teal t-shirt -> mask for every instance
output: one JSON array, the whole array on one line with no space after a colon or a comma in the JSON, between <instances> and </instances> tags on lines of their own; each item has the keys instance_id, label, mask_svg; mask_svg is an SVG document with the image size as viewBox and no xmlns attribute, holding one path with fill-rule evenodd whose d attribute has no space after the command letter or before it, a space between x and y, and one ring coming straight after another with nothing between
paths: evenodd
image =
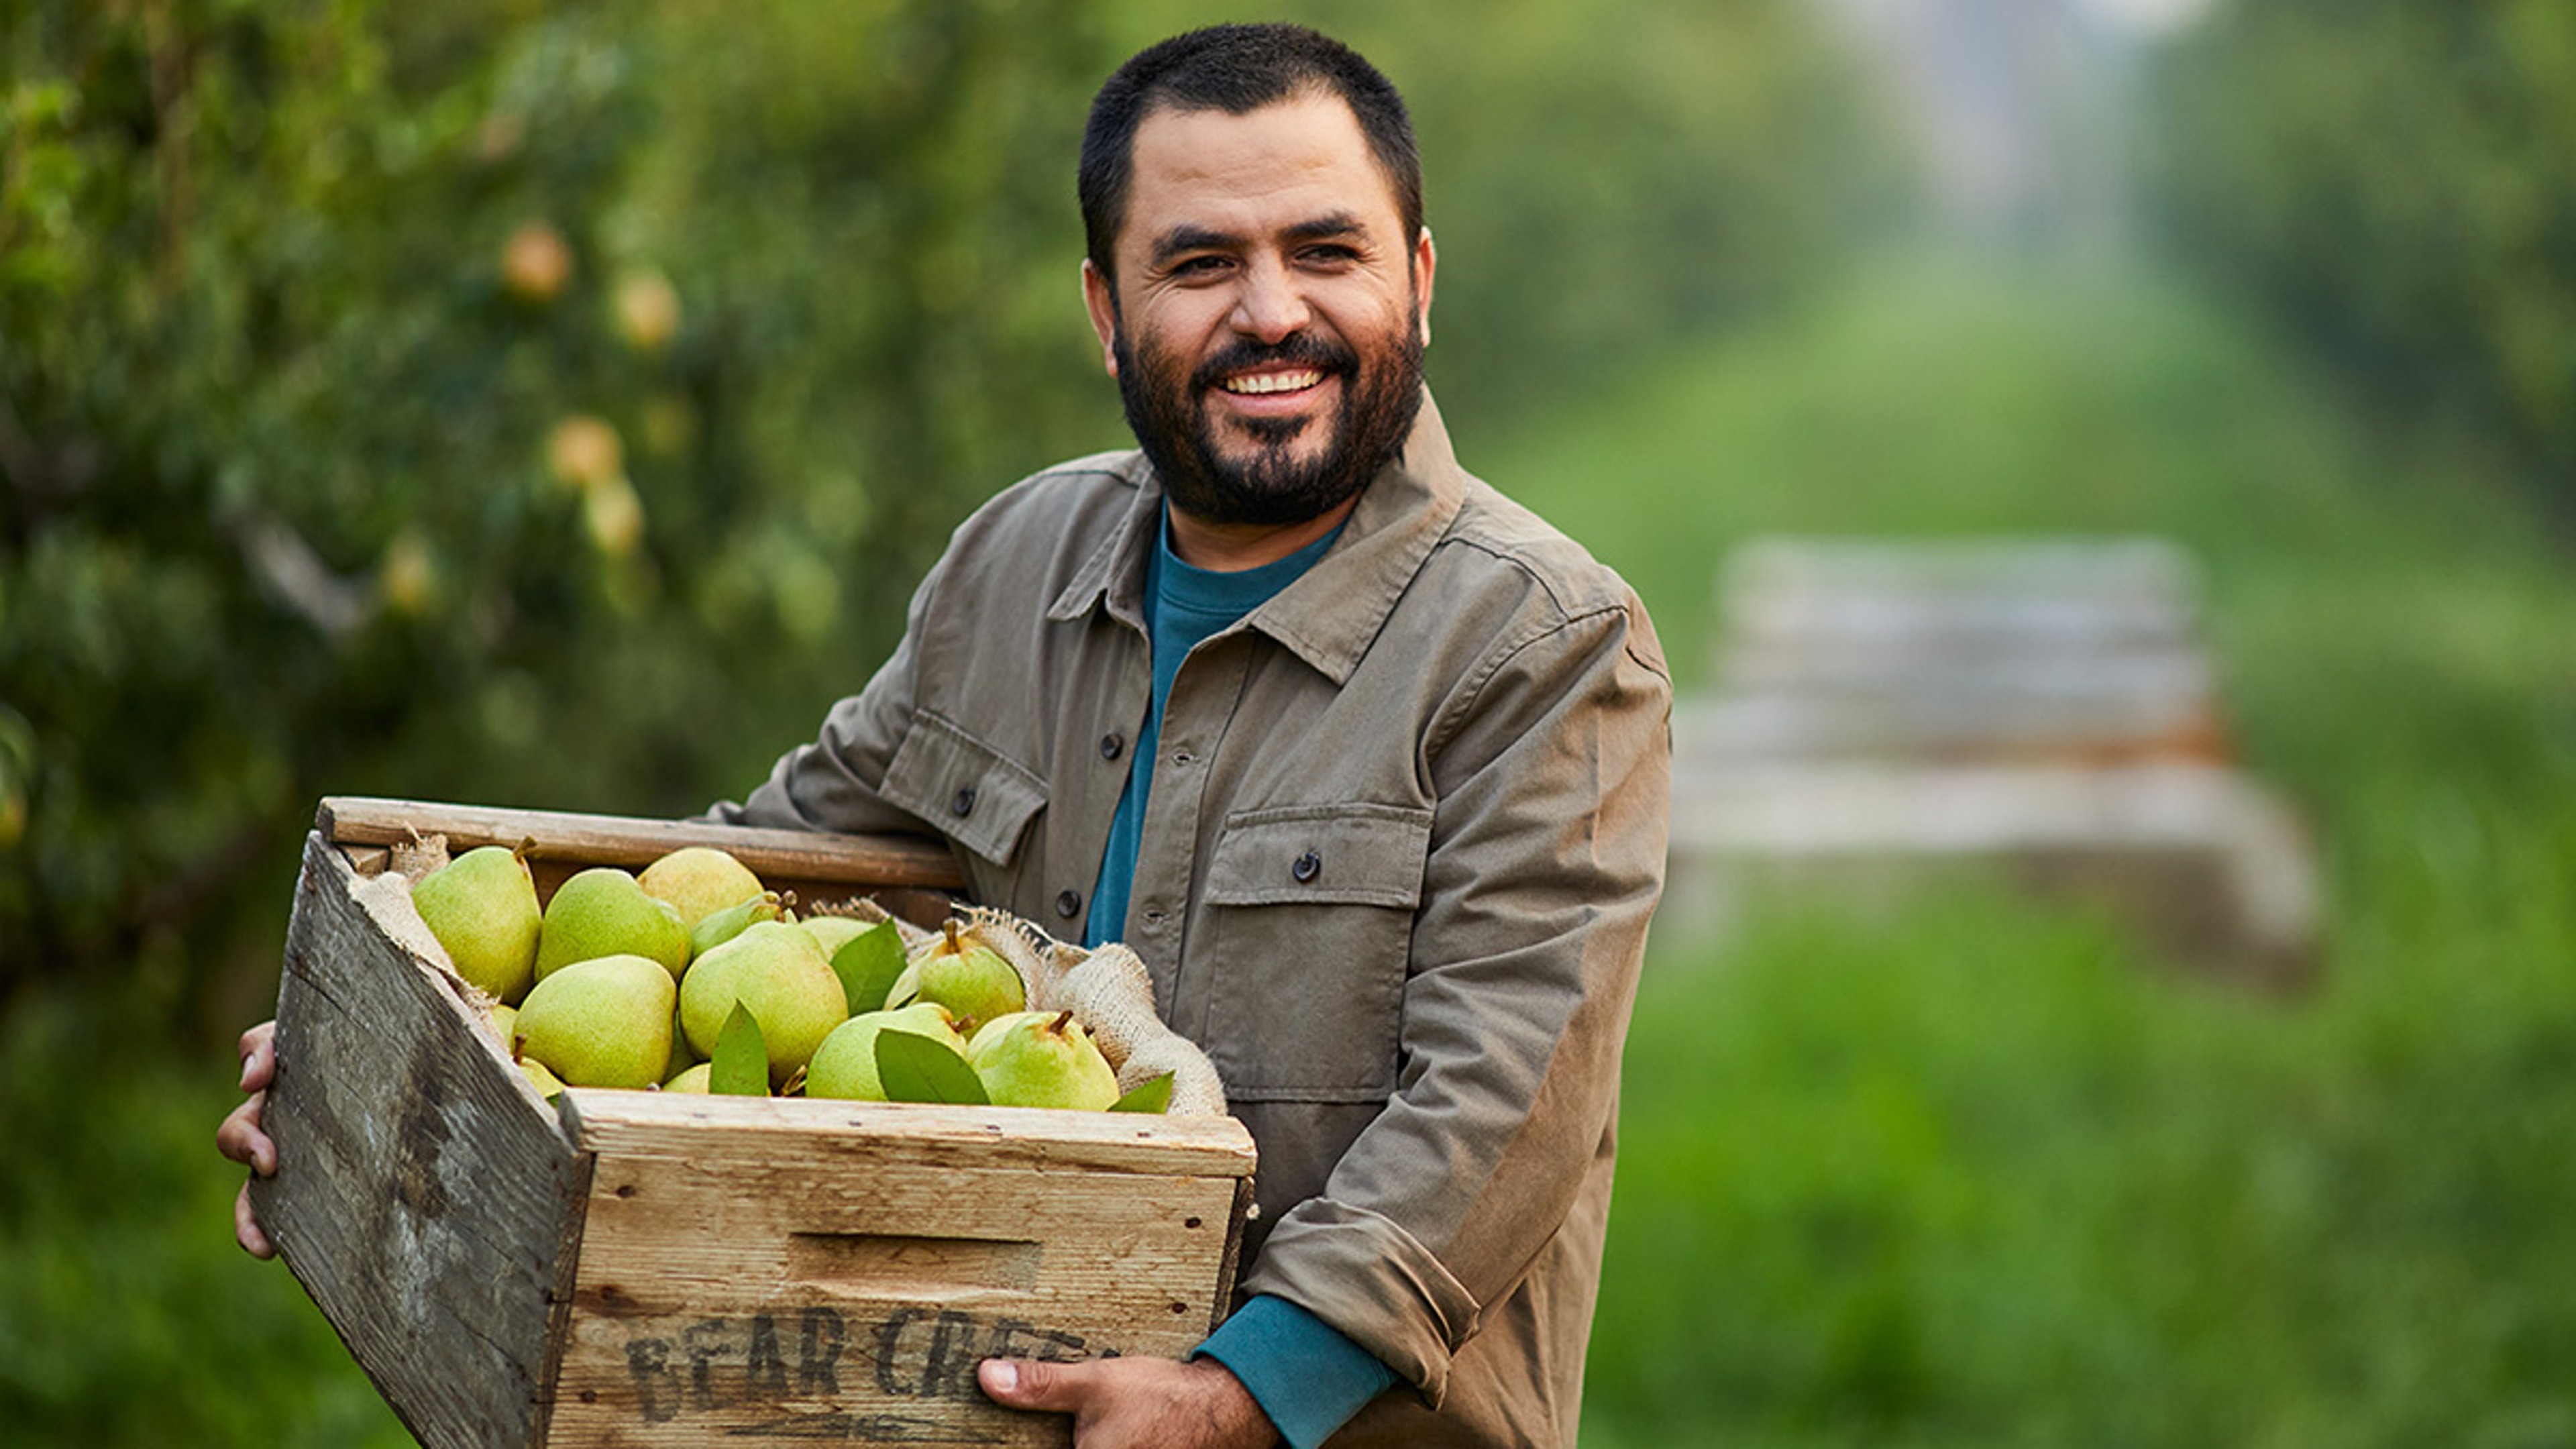
<instances>
[{"instance_id":1,"label":"teal t-shirt","mask_svg":"<svg viewBox=\"0 0 2576 1449\"><path fill-rule=\"evenodd\" d=\"M1292 554L1268 565L1232 572L1201 569L1185 563L1171 551L1167 520L1149 557L1143 597L1152 672L1151 702L1131 756L1131 771L1112 822L1085 927L1085 944L1092 947L1123 938L1163 712L1180 663L1194 646L1230 626L1301 576L1339 538L1339 528Z\"/></svg>"},{"instance_id":2,"label":"teal t-shirt","mask_svg":"<svg viewBox=\"0 0 2576 1449\"><path fill-rule=\"evenodd\" d=\"M1143 596L1152 671L1151 701L1133 750L1131 770L1110 830L1086 923L1085 944L1095 947L1123 936L1162 717L1180 663L1197 644L1237 622L1299 577L1332 546L1340 529L1274 563L1243 571L1211 571L1188 565L1171 552L1167 519L1150 558ZM1396 1378L1390 1369L1330 1325L1285 1300L1259 1295L1218 1329L1192 1355L1214 1357L1234 1372L1291 1446L1316 1445Z\"/></svg>"}]
</instances>

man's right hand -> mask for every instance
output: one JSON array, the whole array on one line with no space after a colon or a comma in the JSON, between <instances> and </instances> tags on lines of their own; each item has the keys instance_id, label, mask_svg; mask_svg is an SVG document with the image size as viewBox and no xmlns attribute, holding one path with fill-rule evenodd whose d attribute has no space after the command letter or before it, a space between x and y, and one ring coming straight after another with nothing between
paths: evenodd
<instances>
[{"instance_id":1,"label":"man's right hand","mask_svg":"<svg viewBox=\"0 0 2576 1449\"><path fill-rule=\"evenodd\" d=\"M249 1028L240 1039L241 1068L240 1085L249 1098L226 1117L217 1131L216 1144L225 1157L248 1166L259 1177L273 1176L277 1167L276 1148L260 1126L266 1091L275 1074L274 1020ZM277 1251L255 1220L247 1180L237 1197L234 1212L236 1238L242 1248L256 1258L271 1259Z\"/></svg>"}]
</instances>

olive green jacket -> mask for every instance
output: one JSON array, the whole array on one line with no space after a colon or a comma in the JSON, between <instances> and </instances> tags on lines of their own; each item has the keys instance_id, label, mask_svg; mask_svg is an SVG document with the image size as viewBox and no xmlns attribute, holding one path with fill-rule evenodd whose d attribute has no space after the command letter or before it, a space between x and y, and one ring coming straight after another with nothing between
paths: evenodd
<instances>
[{"instance_id":1,"label":"olive green jacket","mask_svg":"<svg viewBox=\"0 0 2576 1449\"><path fill-rule=\"evenodd\" d=\"M1165 1019L1208 1051L1260 1153L1242 1293L1280 1294L1331 1322L1410 1381L1366 1407L1336 1442L1571 1442L1609 1197L1620 1051L1665 858L1670 676L1642 604L1618 577L1533 515L1461 470L1429 399L1404 453L1367 487L1340 539L1301 579L1189 654L1171 687L1124 933L1149 966ZM1131 451L1076 460L1013 485L964 523L914 598L906 634L890 661L742 804L715 812L739 823L944 836L970 877L972 894L1077 939L1150 692L1140 592L1163 501L1151 469Z\"/></svg>"}]
</instances>

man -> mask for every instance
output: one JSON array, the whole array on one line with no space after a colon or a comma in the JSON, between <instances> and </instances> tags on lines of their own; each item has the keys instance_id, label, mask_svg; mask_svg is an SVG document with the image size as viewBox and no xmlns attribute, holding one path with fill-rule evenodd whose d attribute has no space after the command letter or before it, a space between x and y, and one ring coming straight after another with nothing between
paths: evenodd
<instances>
[{"instance_id":1,"label":"man","mask_svg":"<svg viewBox=\"0 0 2576 1449\"><path fill-rule=\"evenodd\" d=\"M722 820L823 830L937 832L966 867L972 896L1091 941L1125 940L1147 961L1166 1020L1206 1048L1261 1153L1240 1309L1186 1362L986 1363L980 1381L1002 1403L1072 1414L1081 1444L1318 1443L1571 1443L1609 1191L1619 1051L1663 863L1670 682L1643 608L1616 576L1460 468L1420 379L1435 265L1409 120L1385 78L1343 46L1293 26L1225 26L1164 41L1127 62L1096 97L1081 157L1085 301L1141 451L1078 460L1013 485L963 524L915 597L904 639L879 673ZM225 1148L248 1162L262 1149L252 1103ZM244 1083L265 1081L264 1038Z\"/></svg>"}]
</instances>

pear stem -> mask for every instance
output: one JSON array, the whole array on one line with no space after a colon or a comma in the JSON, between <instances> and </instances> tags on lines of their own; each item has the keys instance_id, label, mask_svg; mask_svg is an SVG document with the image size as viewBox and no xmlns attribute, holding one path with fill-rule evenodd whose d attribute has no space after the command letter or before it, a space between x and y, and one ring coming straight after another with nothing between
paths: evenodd
<instances>
[{"instance_id":1,"label":"pear stem","mask_svg":"<svg viewBox=\"0 0 2576 1449\"><path fill-rule=\"evenodd\" d=\"M959 954L963 949L959 937L959 923L952 917L943 922L946 941L945 949L950 954Z\"/></svg>"}]
</instances>

